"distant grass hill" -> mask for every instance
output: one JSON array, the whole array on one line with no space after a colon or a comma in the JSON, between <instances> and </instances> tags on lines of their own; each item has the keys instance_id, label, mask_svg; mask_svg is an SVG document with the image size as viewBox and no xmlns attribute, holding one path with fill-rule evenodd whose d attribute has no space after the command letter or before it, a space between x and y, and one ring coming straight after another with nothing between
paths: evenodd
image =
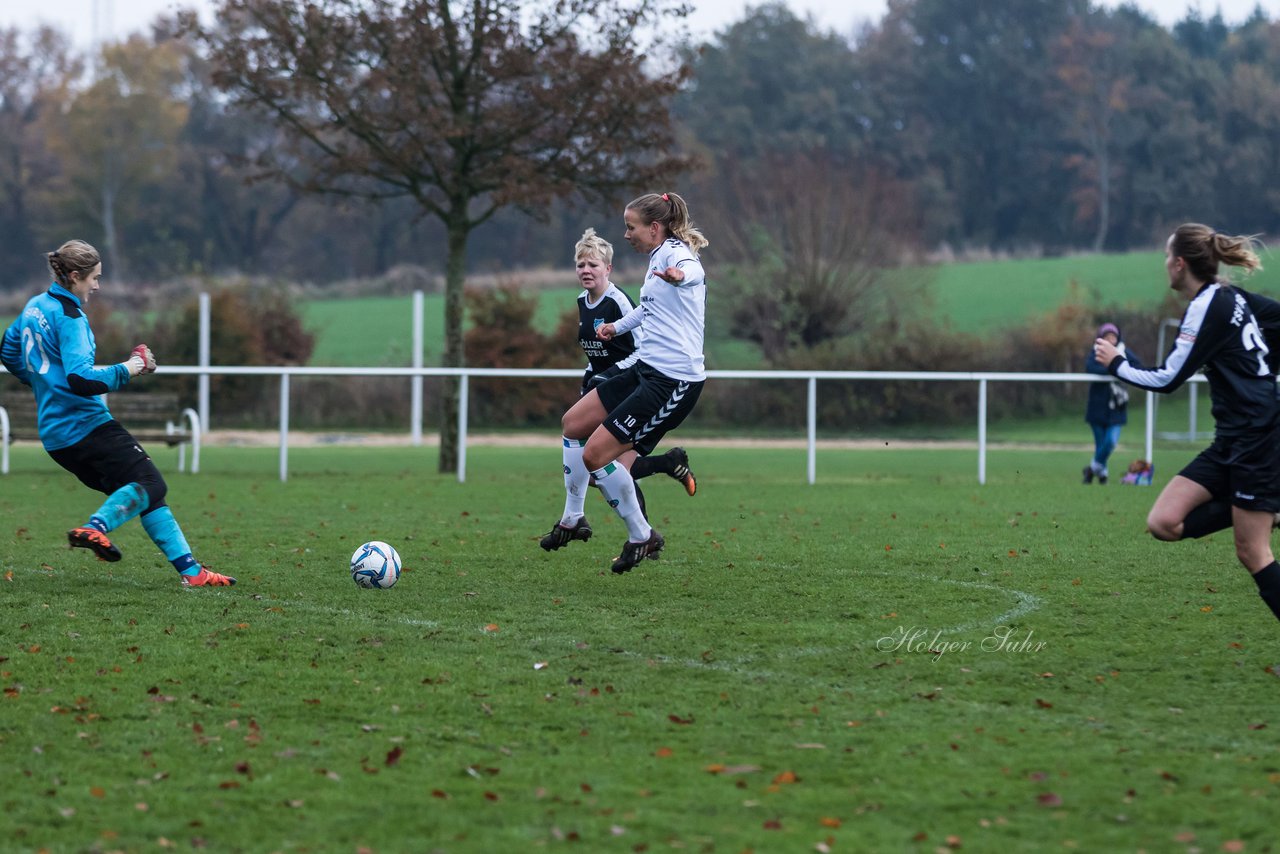
<instances>
[{"instance_id":1,"label":"distant grass hill","mask_svg":"<svg viewBox=\"0 0 1280 854\"><path fill-rule=\"evenodd\" d=\"M947 318L954 329L971 332L995 331L1047 313L1073 297L1072 282L1076 285L1078 296L1086 305L1133 308L1155 306L1164 298L1168 285L1161 252L1135 252L1124 254L1097 254L1033 260L1003 260L935 266L930 287L938 314ZM1280 262L1263 255L1264 270L1246 279L1237 274L1236 281L1250 289L1272 294L1280 293ZM897 272L893 276L920 275L918 270L909 269Z\"/></svg>"},{"instance_id":2,"label":"distant grass hill","mask_svg":"<svg viewBox=\"0 0 1280 854\"><path fill-rule=\"evenodd\" d=\"M1047 314L1069 299L1100 307L1147 307L1157 305L1168 291L1161 252L1135 252L1123 254L1091 254L1047 259L962 262L892 271L885 279L888 288L926 280L930 299L919 309L932 312L955 330L981 334L1018 326L1035 317ZM410 365L412 299L407 296L368 296L336 299L310 298L301 305L305 327L317 337L311 364L320 366ZM715 261L710 259L712 277L708 308L708 365L713 368L755 368L760 359L753 344L730 338L715 285ZM539 305L534 325L543 330L555 329L561 315L572 311L579 292L567 270L562 287L538 281ZM425 296L426 364L440 364L443 347L443 296L435 294ZM1242 282L1251 289L1280 295L1280 271L1267 253L1263 259L1266 269ZM623 272L617 283L637 299L639 289L633 273ZM522 276L517 273L506 278L519 284ZM0 319L5 327L12 319L12 313Z\"/></svg>"},{"instance_id":3,"label":"distant grass hill","mask_svg":"<svg viewBox=\"0 0 1280 854\"><path fill-rule=\"evenodd\" d=\"M1168 291L1161 252L1136 252L1123 254L1097 254L1033 260L997 260L905 268L888 274L886 288L927 278L932 304L925 307L959 331L978 333L997 332L1050 312L1072 298L1099 307L1144 307L1157 305ZM304 325L317 336L312 365L409 364L409 337L412 326L410 297L367 297L361 298L308 301L304 307ZM709 325L707 351L711 368L752 368L760 364L753 345L727 337L713 281L709 291ZM572 311L579 289L571 286L542 288L535 325L542 329L553 329L562 313ZM425 298L426 363L438 365L442 351L443 321L442 295L430 295ZM1280 270L1268 269L1247 279L1247 287L1269 293L1280 293ZM623 275L618 283L636 299L639 287Z\"/></svg>"}]
</instances>

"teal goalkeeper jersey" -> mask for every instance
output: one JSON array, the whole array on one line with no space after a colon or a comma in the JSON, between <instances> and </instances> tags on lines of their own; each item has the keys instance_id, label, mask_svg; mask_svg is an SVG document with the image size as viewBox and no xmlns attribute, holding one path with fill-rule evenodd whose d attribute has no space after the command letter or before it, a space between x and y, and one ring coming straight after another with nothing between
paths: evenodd
<instances>
[{"instance_id":1,"label":"teal goalkeeper jersey","mask_svg":"<svg viewBox=\"0 0 1280 854\"><path fill-rule=\"evenodd\" d=\"M125 387L131 378L125 365L95 366L95 339L79 299L64 287L54 284L44 293L32 298L12 325L5 331L0 349L0 356L6 369L24 383L31 386L36 398L39 433L44 449L52 451L75 445L95 428L113 419L101 395Z\"/></svg>"}]
</instances>

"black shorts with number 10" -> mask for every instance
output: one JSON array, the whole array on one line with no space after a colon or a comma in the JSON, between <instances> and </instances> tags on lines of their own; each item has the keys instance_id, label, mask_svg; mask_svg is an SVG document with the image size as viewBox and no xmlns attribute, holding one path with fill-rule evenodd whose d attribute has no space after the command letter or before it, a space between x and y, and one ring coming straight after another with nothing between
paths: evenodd
<instances>
[{"instance_id":1,"label":"black shorts with number 10","mask_svg":"<svg viewBox=\"0 0 1280 854\"><path fill-rule=\"evenodd\" d=\"M704 382L672 379L642 362L638 363L599 386L597 392L607 413L602 425L620 442L633 444L637 452L644 456L650 454L665 434L679 425L693 409L701 393Z\"/></svg>"}]
</instances>

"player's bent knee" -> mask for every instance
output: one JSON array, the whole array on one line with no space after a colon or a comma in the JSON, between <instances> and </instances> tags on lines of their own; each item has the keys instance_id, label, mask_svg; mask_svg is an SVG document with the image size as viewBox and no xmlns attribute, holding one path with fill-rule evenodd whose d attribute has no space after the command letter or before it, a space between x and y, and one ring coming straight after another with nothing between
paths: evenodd
<instances>
[{"instance_id":1,"label":"player's bent knee","mask_svg":"<svg viewBox=\"0 0 1280 854\"><path fill-rule=\"evenodd\" d=\"M599 449L594 449L589 446L584 449L583 458L583 465L590 471L596 471L615 459Z\"/></svg>"},{"instance_id":2,"label":"player's bent knee","mask_svg":"<svg viewBox=\"0 0 1280 854\"><path fill-rule=\"evenodd\" d=\"M136 483L146 491L149 501L148 505L149 509L163 506L167 492L167 485L157 469L145 474L137 479Z\"/></svg>"},{"instance_id":3,"label":"player's bent knee","mask_svg":"<svg viewBox=\"0 0 1280 854\"><path fill-rule=\"evenodd\" d=\"M1148 517L1147 522L1148 531L1154 538L1164 541L1176 541L1181 539L1181 530L1182 519L1174 520L1159 516L1153 515Z\"/></svg>"}]
</instances>

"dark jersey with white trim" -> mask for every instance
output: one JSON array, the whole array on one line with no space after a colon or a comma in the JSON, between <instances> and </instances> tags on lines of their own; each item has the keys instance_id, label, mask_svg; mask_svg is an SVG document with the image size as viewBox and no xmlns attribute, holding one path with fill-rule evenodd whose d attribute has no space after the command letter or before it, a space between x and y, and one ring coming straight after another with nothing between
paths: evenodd
<instances>
[{"instance_id":1,"label":"dark jersey with white trim","mask_svg":"<svg viewBox=\"0 0 1280 854\"><path fill-rule=\"evenodd\" d=\"M1226 284L1214 282L1205 285L1191 301L1184 313L1173 348L1159 368L1141 369L1132 365L1122 356L1117 356L1108 367L1110 373L1135 386L1163 393L1173 392L1203 366L1209 384L1217 436L1234 436L1269 427L1275 422L1280 408L1277 402L1275 374L1268 360L1269 348L1250 301L1268 311L1279 305ZM1272 316L1280 321L1280 311Z\"/></svg>"},{"instance_id":2,"label":"dark jersey with white trim","mask_svg":"<svg viewBox=\"0 0 1280 854\"><path fill-rule=\"evenodd\" d=\"M640 330L616 335L607 342L596 337L596 330L605 323L615 323L635 307L634 301L622 290L611 283L598 302L591 304L589 292L584 290L577 299L579 318L579 343L589 361L586 378L618 365L622 368L629 367L636 359Z\"/></svg>"}]
</instances>

